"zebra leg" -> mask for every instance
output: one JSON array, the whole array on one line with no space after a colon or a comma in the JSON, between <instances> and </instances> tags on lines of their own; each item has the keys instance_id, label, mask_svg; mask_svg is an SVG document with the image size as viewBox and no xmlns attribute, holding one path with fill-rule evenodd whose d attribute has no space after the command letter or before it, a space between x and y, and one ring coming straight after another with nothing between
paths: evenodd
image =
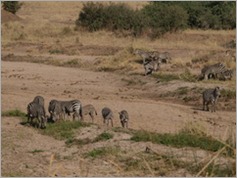
<instances>
[{"instance_id":1,"label":"zebra leg","mask_svg":"<svg viewBox=\"0 0 237 178\"><path fill-rule=\"evenodd\" d=\"M208 107L209 104L207 102L206 107L207 107L207 111L209 111L209 105Z\"/></svg>"},{"instance_id":2,"label":"zebra leg","mask_svg":"<svg viewBox=\"0 0 237 178\"><path fill-rule=\"evenodd\" d=\"M41 119L38 115L37 120L38 118L38 128L41 128Z\"/></svg>"},{"instance_id":3,"label":"zebra leg","mask_svg":"<svg viewBox=\"0 0 237 178\"><path fill-rule=\"evenodd\" d=\"M113 128L113 119L109 119L111 120L111 125Z\"/></svg>"},{"instance_id":4,"label":"zebra leg","mask_svg":"<svg viewBox=\"0 0 237 178\"><path fill-rule=\"evenodd\" d=\"M128 128L128 120L126 123L126 128Z\"/></svg>"},{"instance_id":5,"label":"zebra leg","mask_svg":"<svg viewBox=\"0 0 237 178\"><path fill-rule=\"evenodd\" d=\"M84 121L84 117L82 111L82 105L79 110L79 114L81 118L82 121Z\"/></svg>"},{"instance_id":6,"label":"zebra leg","mask_svg":"<svg viewBox=\"0 0 237 178\"><path fill-rule=\"evenodd\" d=\"M113 119L110 119L111 124L112 128L114 126L113 121Z\"/></svg>"},{"instance_id":7,"label":"zebra leg","mask_svg":"<svg viewBox=\"0 0 237 178\"><path fill-rule=\"evenodd\" d=\"M92 123L94 123L94 117L93 113L89 113L90 116L92 120Z\"/></svg>"},{"instance_id":8,"label":"zebra leg","mask_svg":"<svg viewBox=\"0 0 237 178\"><path fill-rule=\"evenodd\" d=\"M124 129L124 123L125 122L121 121L121 124Z\"/></svg>"},{"instance_id":9,"label":"zebra leg","mask_svg":"<svg viewBox=\"0 0 237 178\"><path fill-rule=\"evenodd\" d=\"M203 101L203 111L205 111L205 103L207 102Z\"/></svg>"}]
</instances>

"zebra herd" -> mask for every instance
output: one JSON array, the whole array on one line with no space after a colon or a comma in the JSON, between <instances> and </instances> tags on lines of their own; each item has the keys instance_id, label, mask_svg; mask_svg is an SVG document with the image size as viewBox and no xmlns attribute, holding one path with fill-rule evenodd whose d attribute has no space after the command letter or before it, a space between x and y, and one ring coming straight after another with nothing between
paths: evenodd
<instances>
[{"instance_id":1,"label":"zebra herd","mask_svg":"<svg viewBox=\"0 0 237 178\"><path fill-rule=\"evenodd\" d=\"M154 71L158 71L160 68L161 63L170 63L171 61L170 53L166 52L160 53L162 52L154 51L150 51L152 52L142 50L140 49L135 49L133 53L141 56L143 60L143 64L145 71L145 75L153 74L151 73Z\"/></svg>"},{"instance_id":2,"label":"zebra herd","mask_svg":"<svg viewBox=\"0 0 237 178\"><path fill-rule=\"evenodd\" d=\"M58 121L61 119L66 120L66 117L70 116L72 112L73 114L73 121L75 121L76 117L81 121L84 121L84 116L88 114L91 118L93 123L96 114L97 116L97 112L94 106L90 104L83 106L79 100L64 101L52 100L49 102L48 111L50 114L50 116L46 115L44 104L44 98L41 96L36 96L33 100L33 101L28 104L27 109L27 113L28 121L26 121L32 125L34 117L35 118L36 118L38 122L38 127L42 128L46 128L47 121L48 122L53 122L53 123ZM114 116L113 112L110 108L106 107L105 106L102 110L103 123L109 126L109 122L110 122L112 127L113 127L113 120ZM128 128L128 122L129 118L128 113L126 110L122 110L119 114L120 121L122 126Z\"/></svg>"},{"instance_id":3,"label":"zebra herd","mask_svg":"<svg viewBox=\"0 0 237 178\"><path fill-rule=\"evenodd\" d=\"M201 70L201 74L199 78L199 80L203 80L201 79L207 80L213 78L213 79L226 80L228 79L231 80L234 74L234 73L233 69L227 69L225 65L223 64L225 63L217 63L212 65L206 66Z\"/></svg>"},{"instance_id":4,"label":"zebra herd","mask_svg":"<svg viewBox=\"0 0 237 178\"><path fill-rule=\"evenodd\" d=\"M146 51L139 49L135 49L134 52L134 54L141 56L142 60L143 60L143 64L145 71L145 76L153 73L154 72L159 70L162 63L171 63L171 56L169 52L148 51ZM216 79L223 80L227 80L227 79L231 80L234 74L234 70L233 69L229 69L223 64L225 63L217 63L212 65L206 66L201 70L201 74L198 79L201 80Z\"/></svg>"},{"instance_id":5,"label":"zebra herd","mask_svg":"<svg viewBox=\"0 0 237 178\"><path fill-rule=\"evenodd\" d=\"M160 65L163 63L171 63L171 57L169 52L165 52L161 53L156 51L146 51L139 49L134 49L134 54L141 56L143 61L143 65L145 70L145 76L149 74L153 74L151 73L160 69ZM220 62L218 63L207 66L203 66L205 67L201 70L201 73L198 78L198 80L205 80L212 79L227 80L227 79L231 80L234 74L234 70L226 68L225 64ZM208 110L209 112L209 108L208 105L211 104L212 106L211 112L215 112L216 111L216 107L215 106L219 97L221 96L220 91L220 87L216 87L213 89L208 89L206 90L202 93L203 97L203 110Z\"/></svg>"}]
</instances>

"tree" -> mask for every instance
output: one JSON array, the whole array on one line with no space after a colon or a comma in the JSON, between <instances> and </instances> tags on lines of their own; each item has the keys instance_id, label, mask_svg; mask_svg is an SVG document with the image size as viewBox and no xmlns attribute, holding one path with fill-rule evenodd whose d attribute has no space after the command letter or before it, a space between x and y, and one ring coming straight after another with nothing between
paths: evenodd
<instances>
[{"instance_id":1,"label":"tree","mask_svg":"<svg viewBox=\"0 0 237 178\"><path fill-rule=\"evenodd\" d=\"M2 3L3 9L10 12L14 14L20 9L22 4L21 4L17 1L3 1Z\"/></svg>"}]
</instances>

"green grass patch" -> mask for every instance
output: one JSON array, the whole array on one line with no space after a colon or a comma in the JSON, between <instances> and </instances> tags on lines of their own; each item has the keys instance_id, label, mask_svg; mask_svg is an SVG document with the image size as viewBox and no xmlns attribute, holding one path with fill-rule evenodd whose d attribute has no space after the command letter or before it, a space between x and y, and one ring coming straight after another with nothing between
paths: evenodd
<instances>
[{"instance_id":1,"label":"green grass patch","mask_svg":"<svg viewBox=\"0 0 237 178\"><path fill-rule=\"evenodd\" d=\"M1 115L3 117L17 117L26 118L26 113L23 112L17 109L13 110L3 111Z\"/></svg>"},{"instance_id":2,"label":"green grass patch","mask_svg":"<svg viewBox=\"0 0 237 178\"><path fill-rule=\"evenodd\" d=\"M99 147L101 148L96 148L91 151L88 152L83 155L86 157L90 157L94 158L101 157L108 155L112 155L116 156L120 150L120 148L118 147Z\"/></svg>"},{"instance_id":3,"label":"green grass patch","mask_svg":"<svg viewBox=\"0 0 237 178\"><path fill-rule=\"evenodd\" d=\"M144 131L138 131L132 135L134 136L130 139L137 142L142 141L146 141L144 142L150 141L153 143L162 144L177 147L195 147L200 148L206 150L213 151L217 151L224 146L222 143L211 138L206 136L197 135L185 132L181 132L176 134L167 134L169 133L163 134L155 133Z\"/></svg>"},{"instance_id":4,"label":"green grass patch","mask_svg":"<svg viewBox=\"0 0 237 178\"><path fill-rule=\"evenodd\" d=\"M106 132L104 132L102 133L96 137L93 141L93 142L104 141L108 140L112 138L113 138L113 134Z\"/></svg>"},{"instance_id":5,"label":"green grass patch","mask_svg":"<svg viewBox=\"0 0 237 178\"><path fill-rule=\"evenodd\" d=\"M47 124L46 129L42 130L41 129L41 133L54 137L56 139L62 140L67 139L73 139L74 135L74 130L80 128L89 126L91 124L81 122L79 121L67 121L63 122L51 123Z\"/></svg>"}]
</instances>

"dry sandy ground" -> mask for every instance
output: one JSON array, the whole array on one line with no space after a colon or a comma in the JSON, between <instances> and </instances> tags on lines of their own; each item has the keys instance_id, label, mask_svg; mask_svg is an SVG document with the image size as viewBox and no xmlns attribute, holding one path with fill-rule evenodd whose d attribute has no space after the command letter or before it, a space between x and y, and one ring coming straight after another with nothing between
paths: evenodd
<instances>
[{"instance_id":1,"label":"dry sandy ground","mask_svg":"<svg viewBox=\"0 0 237 178\"><path fill-rule=\"evenodd\" d=\"M123 80L120 80L125 76L111 73L87 71L80 69L61 67L30 63L20 62L10 62L2 61L2 111L18 109L26 113L26 106L36 95L40 95L44 97L46 102L46 108L51 99L65 100L78 99L84 104L93 104L99 113L95 122L99 125L91 129L95 132L102 132L104 128L101 115L101 109L106 106L110 107L115 113L114 125L119 128L120 124L117 113L123 109L127 110L130 116L129 127L135 129L141 129L163 133L173 133L178 131L184 127L187 122L195 122L204 126L206 132L218 138L225 139L225 132L233 126L235 131L235 112L217 111L216 113L204 112L200 110L201 105L194 110L193 107L167 102L148 99L145 95L150 92L149 87L143 88L129 88ZM45 176L49 175L68 176L147 176L152 174L138 175L135 173L123 173L116 164L112 164L110 160L86 160L80 157L81 153L85 152L101 145L122 145L123 149L142 151L145 147L145 143L124 143L123 138L130 137L126 135L118 135L112 140L108 142L97 143L93 145L87 145L79 149L76 147L66 148L64 142L56 140L50 137L39 134L35 129L25 126L20 125L20 119L16 118L2 117L2 175L9 176ZM191 176L186 171L180 170L171 170L165 176ZM70 157L70 159L64 159L56 158L51 167L49 164L52 154L56 157ZM149 144L161 152L167 151L167 147ZM200 154L200 159L209 154L205 152ZM39 153L32 153L35 149L44 151ZM86 122L90 122L90 118L86 116ZM103 128L98 131L98 126ZM81 131L78 137L83 135ZM118 143L113 140L120 140Z\"/></svg>"}]
</instances>

